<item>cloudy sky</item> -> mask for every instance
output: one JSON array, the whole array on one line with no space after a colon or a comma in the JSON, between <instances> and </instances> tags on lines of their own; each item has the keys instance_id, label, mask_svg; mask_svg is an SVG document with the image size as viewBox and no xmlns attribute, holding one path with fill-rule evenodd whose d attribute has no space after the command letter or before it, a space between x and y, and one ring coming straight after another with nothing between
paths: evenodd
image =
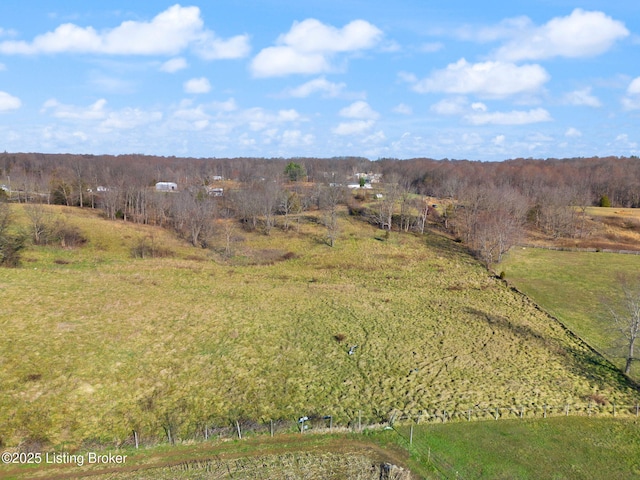
<instances>
[{"instance_id":1,"label":"cloudy sky","mask_svg":"<svg viewBox=\"0 0 640 480\"><path fill-rule=\"evenodd\" d=\"M32 0L0 3L0 151L25 152L112 154L134 153L202 157L255 156L265 157L332 156L464 158L480 160L640 154L640 2L616 0L433 1L421 0L370 1L358 0L221 0L179 4L154 0L96 2Z\"/></svg>"}]
</instances>

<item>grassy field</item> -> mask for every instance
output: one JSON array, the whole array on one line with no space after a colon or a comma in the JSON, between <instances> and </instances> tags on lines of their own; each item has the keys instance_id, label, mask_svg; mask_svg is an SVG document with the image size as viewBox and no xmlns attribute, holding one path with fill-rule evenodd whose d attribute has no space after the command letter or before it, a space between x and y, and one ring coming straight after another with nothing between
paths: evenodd
<instances>
[{"instance_id":1,"label":"grassy field","mask_svg":"<svg viewBox=\"0 0 640 480\"><path fill-rule=\"evenodd\" d=\"M594 347L611 358L620 369L624 367L624 347L619 341L619 333L613 325L606 303L613 303L621 297L617 274L622 273L630 277L637 276L640 271L640 256L598 252L576 252L516 247L511 250L499 268L506 272L506 279L559 319L578 335ZM631 375L636 379L640 379L640 362L632 365Z\"/></svg>"},{"instance_id":2,"label":"grassy field","mask_svg":"<svg viewBox=\"0 0 640 480\"><path fill-rule=\"evenodd\" d=\"M598 479L613 478L621 480L638 478L640 474L640 430L636 421L615 419L574 417L560 417L543 420L511 420L495 422L482 422L421 425L414 427L413 440L413 451L418 453L426 464L427 460L438 461L445 472L454 478L456 471L463 479L501 479L514 478L523 479ZM400 432L408 439L410 428L405 425Z\"/></svg>"},{"instance_id":3,"label":"grassy field","mask_svg":"<svg viewBox=\"0 0 640 480\"><path fill-rule=\"evenodd\" d=\"M234 234L234 257L226 259L214 251L190 248L162 230L103 220L94 211L52 208L52 215L80 228L89 241L81 248L31 247L24 253L23 268L0 270L0 329L0 440L4 446L43 445L72 449L93 443L119 445L136 431L148 443L163 437L168 428L175 439L195 438L206 426L229 425L236 420L263 422L274 419L332 415L337 425L355 421L360 413L366 423L386 421L391 414L414 415L425 409L465 410L474 406L583 403L596 394L619 403L634 403L638 394L613 368L526 299L489 274L461 246L434 234L420 236L392 233L386 241L375 228L344 216L335 249L326 245L323 228L311 220L303 222L299 232L274 230L271 236L241 232ZM163 247L163 258L132 259L130 251L143 240ZM358 345L353 356L347 353L352 345Z\"/></svg>"}]
</instances>

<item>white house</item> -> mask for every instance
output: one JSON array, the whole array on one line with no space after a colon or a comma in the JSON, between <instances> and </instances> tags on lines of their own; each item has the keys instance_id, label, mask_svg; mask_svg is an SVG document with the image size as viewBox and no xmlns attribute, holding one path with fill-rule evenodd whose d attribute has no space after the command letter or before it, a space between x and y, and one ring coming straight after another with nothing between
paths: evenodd
<instances>
[{"instance_id":1,"label":"white house","mask_svg":"<svg viewBox=\"0 0 640 480\"><path fill-rule=\"evenodd\" d=\"M177 184L173 182L159 182L155 184L156 191L177 191Z\"/></svg>"}]
</instances>

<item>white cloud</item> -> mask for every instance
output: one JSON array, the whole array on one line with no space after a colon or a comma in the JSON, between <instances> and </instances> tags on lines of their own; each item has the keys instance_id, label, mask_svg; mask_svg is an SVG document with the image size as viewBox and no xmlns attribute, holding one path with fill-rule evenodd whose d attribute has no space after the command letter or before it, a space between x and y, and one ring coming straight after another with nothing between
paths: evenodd
<instances>
[{"instance_id":1,"label":"white cloud","mask_svg":"<svg viewBox=\"0 0 640 480\"><path fill-rule=\"evenodd\" d=\"M547 110L540 108L527 111L495 112L488 112L468 114L464 117L466 121L474 125L483 125L487 124L502 125L520 125L550 121L553 120Z\"/></svg>"},{"instance_id":2,"label":"white cloud","mask_svg":"<svg viewBox=\"0 0 640 480\"><path fill-rule=\"evenodd\" d=\"M631 81L627 88L627 96L622 99L622 103L625 110L635 110L640 109L640 76Z\"/></svg>"},{"instance_id":3,"label":"white cloud","mask_svg":"<svg viewBox=\"0 0 640 480\"><path fill-rule=\"evenodd\" d=\"M182 70L188 67L188 63L185 59L181 57L177 57L169 60L165 62L161 65L160 70L161 71L169 73L174 73L180 70Z\"/></svg>"},{"instance_id":4,"label":"white cloud","mask_svg":"<svg viewBox=\"0 0 640 480\"><path fill-rule=\"evenodd\" d=\"M499 146L503 146L505 143L506 139L505 135L497 135L492 141L494 145Z\"/></svg>"},{"instance_id":5,"label":"white cloud","mask_svg":"<svg viewBox=\"0 0 640 480\"><path fill-rule=\"evenodd\" d=\"M416 75L409 72L402 71L397 74L398 80L408 83L412 84L418 82L418 79Z\"/></svg>"},{"instance_id":6,"label":"white cloud","mask_svg":"<svg viewBox=\"0 0 640 480\"><path fill-rule=\"evenodd\" d=\"M0 91L0 112L2 112L19 109L22 105L21 100L17 97L11 95L3 91Z\"/></svg>"},{"instance_id":7,"label":"white cloud","mask_svg":"<svg viewBox=\"0 0 640 480\"><path fill-rule=\"evenodd\" d=\"M475 102L471 104L471 108L475 111L480 111L484 112L487 111L487 107L484 103L480 102Z\"/></svg>"},{"instance_id":8,"label":"white cloud","mask_svg":"<svg viewBox=\"0 0 640 480\"><path fill-rule=\"evenodd\" d=\"M287 91L288 96L299 98L305 98L317 92L322 92L324 97L331 97L329 98L338 97L343 92L346 85L345 83L336 83L330 82L324 77L319 77Z\"/></svg>"},{"instance_id":9,"label":"white cloud","mask_svg":"<svg viewBox=\"0 0 640 480\"><path fill-rule=\"evenodd\" d=\"M184 89L185 93L194 94L200 94L207 93L211 90L211 86L209 80L203 76L199 78L194 78L189 80L184 83Z\"/></svg>"},{"instance_id":10,"label":"white cloud","mask_svg":"<svg viewBox=\"0 0 640 480\"><path fill-rule=\"evenodd\" d=\"M615 143L616 143L626 148L636 149L638 147L638 143L630 140L628 134L619 134L615 139Z\"/></svg>"},{"instance_id":11,"label":"white cloud","mask_svg":"<svg viewBox=\"0 0 640 480\"><path fill-rule=\"evenodd\" d=\"M403 103L399 104L393 108L393 112L396 113L404 115L412 115L413 113L413 109L409 106Z\"/></svg>"},{"instance_id":12,"label":"white cloud","mask_svg":"<svg viewBox=\"0 0 640 480\"><path fill-rule=\"evenodd\" d=\"M603 105L598 98L591 94L591 86L583 89L574 91L569 93L565 95L565 101L571 105L582 106L599 107Z\"/></svg>"},{"instance_id":13,"label":"white cloud","mask_svg":"<svg viewBox=\"0 0 640 480\"><path fill-rule=\"evenodd\" d=\"M238 35L226 40L217 38L212 32L208 31L203 33L194 46L194 51L200 56L206 60L231 59L242 58L246 57L250 52L249 35Z\"/></svg>"},{"instance_id":14,"label":"white cloud","mask_svg":"<svg viewBox=\"0 0 640 480\"><path fill-rule=\"evenodd\" d=\"M327 72L332 69L331 60L335 54L358 51L372 48L382 39L382 32L375 26L363 20L355 20L346 25L341 29L326 25L315 19L308 19L301 22L295 22L288 33L282 35L277 39L276 46L265 48L256 55L251 64L251 69L254 76L260 77L283 76L291 74L309 74Z\"/></svg>"},{"instance_id":15,"label":"white cloud","mask_svg":"<svg viewBox=\"0 0 640 480\"><path fill-rule=\"evenodd\" d=\"M627 89L627 93L630 95L640 95L640 77L637 77L630 83Z\"/></svg>"},{"instance_id":16,"label":"white cloud","mask_svg":"<svg viewBox=\"0 0 640 480\"><path fill-rule=\"evenodd\" d=\"M100 124L101 127L107 129L131 129L151 123L160 121L163 116L161 112L149 112L134 108L126 108L118 112L112 112L108 114L106 119Z\"/></svg>"},{"instance_id":17,"label":"white cloud","mask_svg":"<svg viewBox=\"0 0 640 480\"><path fill-rule=\"evenodd\" d=\"M554 18L544 25L536 28L524 28L521 34L496 51L496 58L507 61L536 60L557 57L568 57L573 58L594 56L605 52L618 40L628 36L629 32L622 22L613 19L602 12L594 11L586 11L577 8L568 16Z\"/></svg>"},{"instance_id":18,"label":"white cloud","mask_svg":"<svg viewBox=\"0 0 640 480\"><path fill-rule=\"evenodd\" d=\"M430 110L435 113L441 115L458 115L463 113L467 108L468 102L465 97L454 97L450 98L446 98L434 104L430 108Z\"/></svg>"},{"instance_id":19,"label":"white cloud","mask_svg":"<svg viewBox=\"0 0 640 480\"><path fill-rule=\"evenodd\" d=\"M360 121L349 122L345 122L341 123L336 127L332 130L335 134L343 136L350 135L355 135L362 134L366 132L371 129L374 124L374 120L358 120Z\"/></svg>"},{"instance_id":20,"label":"white cloud","mask_svg":"<svg viewBox=\"0 0 640 480\"><path fill-rule=\"evenodd\" d=\"M532 25L532 21L526 16L510 18L502 20L499 24L486 27L482 27L478 28L470 25L465 25L457 29L453 32L455 37L460 40L477 42L482 43L492 42L510 38L520 34L523 30L530 29Z\"/></svg>"},{"instance_id":21,"label":"white cloud","mask_svg":"<svg viewBox=\"0 0 640 480\"><path fill-rule=\"evenodd\" d=\"M106 99L100 99L87 107L79 107L72 105L67 105L59 103L56 99L49 99L44 104L41 110L41 113L46 113L51 112L51 115L56 118L71 120L80 120L84 121L89 120L103 120L106 116L105 107L107 103Z\"/></svg>"},{"instance_id":22,"label":"white cloud","mask_svg":"<svg viewBox=\"0 0 640 480\"><path fill-rule=\"evenodd\" d=\"M43 53L47 54L62 53L89 53L115 55L174 55L191 46L204 59L237 58L248 55L248 38L244 35L225 40L217 38L213 32L206 30L198 7L183 7L177 4L156 15L150 22L126 21L115 28L99 31L90 26L83 27L70 23L61 24L53 31L36 36L31 42L9 40L0 42L0 53L30 55Z\"/></svg>"},{"instance_id":23,"label":"white cloud","mask_svg":"<svg viewBox=\"0 0 640 480\"><path fill-rule=\"evenodd\" d=\"M222 102L213 102L212 105L213 109L218 111L225 112L230 112L234 111L238 109L235 99L231 98L227 100Z\"/></svg>"},{"instance_id":24,"label":"white cloud","mask_svg":"<svg viewBox=\"0 0 640 480\"><path fill-rule=\"evenodd\" d=\"M379 114L371 108L367 102L361 101L357 101L339 111L339 115L343 117L348 118L371 120L376 120L379 116Z\"/></svg>"},{"instance_id":25,"label":"white cloud","mask_svg":"<svg viewBox=\"0 0 640 480\"><path fill-rule=\"evenodd\" d=\"M313 145L315 138L312 134L304 134L299 130L285 130L282 134L281 138L281 142L282 146L290 147L294 147L309 146Z\"/></svg>"},{"instance_id":26,"label":"white cloud","mask_svg":"<svg viewBox=\"0 0 640 480\"><path fill-rule=\"evenodd\" d=\"M511 63L497 62L486 62L471 64L462 58L458 62L448 65L445 69L434 72L431 76L414 83L413 89L420 93L441 92L453 94L476 94L480 96L500 98L517 94L537 92L550 77L540 65L523 65L519 66ZM410 79L407 75L405 78Z\"/></svg>"},{"instance_id":27,"label":"white cloud","mask_svg":"<svg viewBox=\"0 0 640 480\"><path fill-rule=\"evenodd\" d=\"M567 137L574 138L578 138L582 136L582 132L579 130L573 127L571 127L565 132L565 136Z\"/></svg>"}]
</instances>

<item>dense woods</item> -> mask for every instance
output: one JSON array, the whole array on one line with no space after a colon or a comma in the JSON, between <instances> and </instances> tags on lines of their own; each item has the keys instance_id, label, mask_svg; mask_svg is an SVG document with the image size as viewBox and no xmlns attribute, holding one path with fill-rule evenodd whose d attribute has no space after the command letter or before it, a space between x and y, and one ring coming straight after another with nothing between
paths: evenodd
<instances>
[{"instance_id":1,"label":"dense woods","mask_svg":"<svg viewBox=\"0 0 640 480\"><path fill-rule=\"evenodd\" d=\"M347 205L351 214L358 215L386 230L424 231L427 218L465 243L489 265L499 261L504 253L518 239L524 223L554 238L580 237L585 235L584 209L588 206L640 207L640 162L638 158L513 159L500 162L479 162L420 158L407 160L385 159L374 161L358 157L318 158L210 158L204 159L131 155L108 156L20 153L0 154L0 182L3 186L2 195L16 202L43 203L102 209L106 218L169 227L195 246L206 247L217 218L235 218L248 230L259 230L268 235L275 226L288 230L298 214L310 210L322 210L322 222L327 228L327 243L333 245L338 235L337 206ZM156 182L174 182L179 188L170 194L156 191ZM370 181L376 181L375 189L358 188L355 195L346 195L346 185L365 185ZM34 226L35 240L40 242L38 228ZM438 202L438 208L432 208L428 201Z\"/></svg>"}]
</instances>

